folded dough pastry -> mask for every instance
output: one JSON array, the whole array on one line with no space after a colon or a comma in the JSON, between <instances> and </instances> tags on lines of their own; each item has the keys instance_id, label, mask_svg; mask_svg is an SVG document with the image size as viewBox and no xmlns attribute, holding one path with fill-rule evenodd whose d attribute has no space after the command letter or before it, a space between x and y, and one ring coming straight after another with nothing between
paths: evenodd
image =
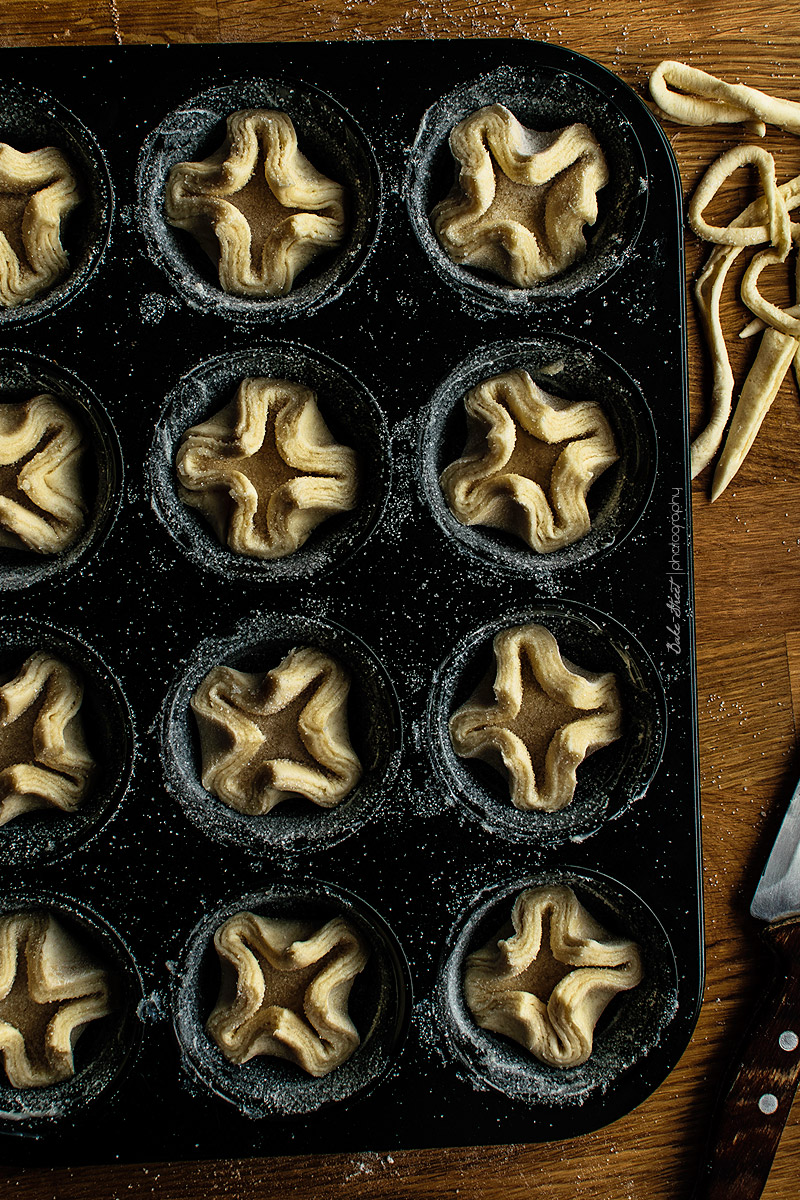
<instances>
[{"instance_id":1,"label":"folded dough pastry","mask_svg":"<svg viewBox=\"0 0 800 1200\"><path fill-rule=\"evenodd\" d=\"M62 220L81 200L79 186L70 164L58 149L51 147L24 153L5 143L0 143L0 305L10 308L34 299L57 282L69 270L68 258L61 241Z\"/></svg>"},{"instance_id":2,"label":"folded dough pastry","mask_svg":"<svg viewBox=\"0 0 800 1200\"><path fill-rule=\"evenodd\" d=\"M512 911L512 928L505 927L481 949L467 957L463 990L468 1008L479 1026L513 1039L541 1061L558 1068L576 1067L586 1062L592 1053L595 1025L615 995L635 987L643 979L639 947L631 940L613 937L591 917L568 886L550 885L521 892Z\"/></svg>"},{"instance_id":3,"label":"folded dough pastry","mask_svg":"<svg viewBox=\"0 0 800 1200\"><path fill-rule=\"evenodd\" d=\"M0 547L23 548L43 554L56 554L69 547L76 539L85 523L86 501L80 468L85 446L83 431L68 409L51 395L41 394L21 403L0 403Z\"/></svg>"},{"instance_id":4,"label":"folded dough pastry","mask_svg":"<svg viewBox=\"0 0 800 1200\"><path fill-rule=\"evenodd\" d=\"M507 777L512 803L521 810L560 811L572 801L577 784L577 769L587 756L622 736L622 707L615 675L590 672L563 659L554 635L541 625L533 624L504 630L495 637L493 645L496 663L492 698L489 679L484 680L472 697L451 716L449 726L453 748L459 756L484 760Z\"/></svg>"},{"instance_id":5,"label":"folded dough pastry","mask_svg":"<svg viewBox=\"0 0 800 1200\"><path fill-rule=\"evenodd\" d=\"M323 251L341 245L345 232L345 188L324 176L300 153L293 123L285 113L268 110L246 110L228 116L226 140L214 154L200 162L179 162L169 171L164 208L169 223L193 234L218 267L220 283L225 292L252 297L279 296L290 292L297 275Z\"/></svg>"},{"instance_id":6,"label":"folded dough pastry","mask_svg":"<svg viewBox=\"0 0 800 1200\"><path fill-rule=\"evenodd\" d=\"M41 911L0 917L0 1051L9 1083L16 1088L42 1087L67 1079L75 1074L73 1052L76 1041L90 1022L100 1019L113 1010L111 974L51 916Z\"/></svg>"},{"instance_id":7,"label":"folded dough pastry","mask_svg":"<svg viewBox=\"0 0 800 1200\"><path fill-rule=\"evenodd\" d=\"M537 385L525 370L513 370L480 383L465 396L468 434L463 456L445 468L440 481L451 512L463 525L487 525L514 534L539 553L549 553L576 542L588 532L592 524L585 497L596 478L618 459L614 436L600 406L592 400L569 401L550 395Z\"/></svg>"},{"instance_id":8,"label":"folded dough pastry","mask_svg":"<svg viewBox=\"0 0 800 1200\"><path fill-rule=\"evenodd\" d=\"M222 965L223 979L219 999L207 1022L207 1031L228 1060L240 1065L261 1054L289 1060L314 1077L326 1076L355 1052L361 1040L347 1010L353 980L365 968L369 950L355 930L343 918L335 918L320 927L308 921L267 918L243 911L228 919L217 931L213 940Z\"/></svg>"},{"instance_id":9,"label":"folded dough pastry","mask_svg":"<svg viewBox=\"0 0 800 1200\"><path fill-rule=\"evenodd\" d=\"M354 509L358 493L358 464L354 450L335 441L319 410L314 392L302 385L281 380L256 378L243 380L233 400L207 421L192 427L183 435L176 459L180 499L203 514L221 542L240 554L263 559L278 559L295 552L326 517Z\"/></svg>"},{"instance_id":10,"label":"folded dough pastry","mask_svg":"<svg viewBox=\"0 0 800 1200\"><path fill-rule=\"evenodd\" d=\"M350 681L347 671L327 653L314 647L294 648L276 667L265 673L247 674L222 665L212 668L190 700L200 733L203 787L233 808L247 814L264 814L289 797L299 795L326 809L337 805L351 792L361 777L361 764L350 743L347 709Z\"/></svg>"},{"instance_id":11,"label":"folded dough pastry","mask_svg":"<svg viewBox=\"0 0 800 1200\"><path fill-rule=\"evenodd\" d=\"M83 697L83 686L74 671L64 663L44 652L37 652L24 662L16 675L0 685L0 826L29 811L52 807L69 813L79 807L88 793L96 764L86 747L80 710Z\"/></svg>"},{"instance_id":12,"label":"folded dough pastry","mask_svg":"<svg viewBox=\"0 0 800 1200\"><path fill-rule=\"evenodd\" d=\"M608 182L608 170L601 147L588 127L580 123L551 132L539 132L525 128L509 110L499 103L476 111L453 128L449 144L457 165L457 179L449 195L432 210L431 219L435 233L450 258L456 263L486 270L524 289L562 273L587 253L584 226L594 224L598 215L597 192Z\"/></svg>"}]
</instances>

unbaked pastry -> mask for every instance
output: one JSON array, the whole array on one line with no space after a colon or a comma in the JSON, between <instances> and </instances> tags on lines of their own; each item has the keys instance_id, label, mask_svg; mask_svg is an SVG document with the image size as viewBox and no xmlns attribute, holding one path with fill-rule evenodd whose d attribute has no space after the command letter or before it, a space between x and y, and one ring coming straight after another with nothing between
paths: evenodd
<instances>
[{"instance_id":1,"label":"unbaked pastry","mask_svg":"<svg viewBox=\"0 0 800 1200\"><path fill-rule=\"evenodd\" d=\"M82 430L68 409L51 395L41 394L21 403L0 403L0 547L28 549L42 554L56 554L69 547L76 539L85 523L86 503L80 468L86 444Z\"/></svg>"},{"instance_id":2,"label":"unbaked pastry","mask_svg":"<svg viewBox=\"0 0 800 1200\"><path fill-rule=\"evenodd\" d=\"M67 812L76 810L86 797L95 768L94 760L86 747L80 710L83 697L83 686L74 671L64 663L46 653L36 652L24 662L15 676L0 685L0 826L29 811L51 807Z\"/></svg>"},{"instance_id":3,"label":"unbaked pastry","mask_svg":"<svg viewBox=\"0 0 800 1200\"><path fill-rule=\"evenodd\" d=\"M622 736L622 707L615 674L590 672L562 658L555 636L539 624L508 628L495 636L493 645L496 662L492 701L488 677L470 699L451 716L449 726L453 748L459 756L484 760L507 776L512 804L523 810L559 811L570 804L577 785L576 770L587 756Z\"/></svg>"},{"instance_id":4,"label":"unbaked pastry","mask_svg":"<svg viewBox=\"0 0 800 1200\"><path fill-rule=\"evenodd\" d=\"M29 912L0 917L0 1051L9 1083L16 1088L44 1087L67 1079L75 1074L73 1052L76 1041L89 1023L105 1016L113 1010L111 974L50 915L42 912Z\"/></svg>"},{"instance_id":5,"label":"unbaked pastry","mask_svg":"<svg viewBox=\"0 0 800 1200\"><path fill-rule=\"evenodd\" d=\"M510 1037L538 1059L556 1068L576 1067L586 1062L592 1053L595 1027L605 1008L618 993L635 988L643 977L639 947L631 940L613 937L591 917L568 886L549 885L521 892L513 907L511 928L505 926L484 947L467 957L464 978L464 993L467 1006L480 1027Z\"/></svg>"},{"instance_id":6,"label":"unbaked pastry","mask_svg":"<svg viewBox=\"0 0 800 1200\"><path fill-rule=\"evenodd\" d=\"M264 917L242 911L226 921L215 933L214 943L222 965L223 979L218 1001L207 1022L207 1030L226 1058L239 1065L261 1054L289 1060L315 1078L329 1074L353 1054L361 1040L348 1012L348 1000L354 978L365 968L369 951L358 933L342 918L332 919L321 927L308 921Z\"/></svg>"},{"instance_id":7,"label":"unbaked pastry","mask_svg":"<svg viewBox=\"0 0 800 1200\"><path fill-rule=\"evenodd\" d=\"M299 795L326 809L337 805L353 790L361 776L361 764L350 743L347 713L350 678L343 666L323 650L311 647L294 648L275 668L264 673L247 674L223 665L215 666L198 687L191 700L200 733L203 786L232 808L251 815L267 813L283 800Z\"/></svg>"},{"instance_id":8,"label":"unbaked pastry","mask_svg":"<svg viewBox=\"0 0 800 1200\"><path fill-rule=\"evenodd\" d=\"M526 370L514 370L484 381L469 392L465 398L468 432L464 455L446 467L439 480L451 512L464 525L488 525L518 536L538 553L549 553L576 542L588 532L592 524L585 497L596 478L618 459L614 436L599 404L591 400L568 401L547 393L534 382Z\"/></svg>"},{"instance_id":9,"label":"unbaked pastry","mask_svg":"<svg viewBox=\"0 0 800 1200\"><path fill-rule=\"evenodd\" d=\"M282 296L290 291L298 274L321 252L341 245L345 232L345 189L317 171L298 149L295 127L286 113L268 110L246 110L227 117L227 136L221 147L205 161L177 163L169 172L164 209L169 223L193 234L218 267L220 284L226 292L249 297Z\"/></svg>"},{"instance_id":10,"label":"unbaked pastry","mask_svg":"<svg viewBox=\"0 0 800 1200\"><path fill-rule=\"evenodd\" d=\"M180 499L202 513L221 542L240 554L263 559L280 559L300 548L319 524L332 515L354 509L358 494L358 464L354 450L335 441L319 410L314 392L302 385L281 380L258 378L243 380L233 400L208 420L186 431L176 457Z\"/></svg>"},{"instance_id":11,"label":"unbaked pastry","mask_svg":"<svg viewBox=\"0 0 800 1200\"><path fill-rule=\"evenodd\" d=\"M459 169L452 192L432 210L431 221L439 241L453 262L486 270L523 289L562 273L587 253L583 227L594 224L598 215L597 192L608 182L608 171L603 152L591 131L583 123L546 133L528 129L503 105L495 104L476 111L453 128L449 144Z\"/></svg>"},{"instance_id":12,"label":"unbaked pastry","mask_svg":"<svg viewBox=\"0 0 800 1200\"><path fill-rule=\"evenodd\" d=\"M61 225L64 218L81 200L80 190L71 166L59 150L51 146L26 153L0 142L0 305L10 308L34 299L66 273L69 267L68 258L61 241Z\"/></svg>"}]
</instances>

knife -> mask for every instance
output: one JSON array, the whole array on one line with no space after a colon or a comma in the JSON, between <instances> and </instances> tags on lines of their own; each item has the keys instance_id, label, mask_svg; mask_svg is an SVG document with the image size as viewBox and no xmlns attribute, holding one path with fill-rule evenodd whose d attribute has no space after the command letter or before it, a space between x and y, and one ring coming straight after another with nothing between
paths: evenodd
<instances>
[{"instance_id":1,"label":"knife","mask_svg":"<svg viewBox=\"0 0 800 1200\"><path fill-rule=\"evenodd\" d=\"M761 934L775 955L777 970L749 1029L718 1100L706 1158L697 1181L692 1200L755 1200L762 1195L800 1077L800 781L794 792L749 909L752 916L766 923Z\"/></svg>"}]
</instances>

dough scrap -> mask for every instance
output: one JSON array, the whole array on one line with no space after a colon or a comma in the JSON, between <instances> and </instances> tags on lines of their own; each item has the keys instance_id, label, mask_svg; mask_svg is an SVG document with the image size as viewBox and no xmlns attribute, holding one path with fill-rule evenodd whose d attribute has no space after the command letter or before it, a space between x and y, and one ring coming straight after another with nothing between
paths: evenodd
<instances>
[{"instance_id":1,"label":"dough scrap","mask_svg":"<svg viewBox=\"0 0 800 1200\"><path fill-rule=\"evenodd\" d=\"M227 137L219 149L204 161L177 163L168 174L164 209L169 223L194 235L218 267L221 287L228 293L249 297L282 296L291 290L298 274L323 251L339 247L345 236L345 189L319 172L299 150L294 125L286 113L269 110L244 110L227 117Z\"/></svg>"},{"instance_id":2,"label":"dough scrap","mask_svg":"<svg viewBox=\"0 0 800 1200\"><path fill-rule=\"evenodd\" d=\"M212 418L185 431L176 458L180 500L201 512L221 542L238 554L267 560L285 557L302 546L316 527L331 515L351 511L357 504L359 468L354 450L335 441L319 410L314 392L300 384L264 378L244 379L233 399Z\"/></svg>"},{"instance_id":3,"label":"dough scrap","mask_svg":"<svg viewBox=\"0 0 800 1200\"><path fill-rule=\"evenodd\" d=\"M662 115L673 121L690 125L700 125L720 123L756 122L755 130L763 136L765 123L774 124L789 132L800 133L800 103L772 97L756 89L740 84L730 84L701 70L676 61L667 60L659 64L650 77L650 92Z\"/></svg>"},{"instance_id":4,"label":"dough scrap","mask_svg":"<svg viewBox=\"0 0 800 1200\"><path fill-rule=\"evenodd\" d=\"M304 647L293 649L275 668L264 673L247 674L221 664L211 669L190 700L200 733L203 787L235 810L252 815L264 814L289 797L301 795L324 809L336 806L355 788L363 771L350 742L347 713L350 678L343 666L321 649Z\"/></svg>"},{"instance_id":5,"label":"dough scrap","mask_svg":"<svg viewBox=\"0 0 800 1200\"><path fill-rule=\"evenodd\" d=\"M521 892L513 906L511 931L506 926L481 949L467 957L464 975L464 994L468 1008L480 1027L511 1038L544 1063L563 1069L581 1066L592 1054L595 1025L614 996L637 986L643 977L640 952L633 940L613 937L585 910L569 886L549 885Z\"/></svg>"},{"instance_id":6,"label":"dough scrap","mask_svg":"<svg viewBox=\"0 0 800 1200\"><path fill-rule=\"evenodd\" d=\"M107 1015L114 1009L112 975L48 913L30 912L0 917L0 1050L9 1084L15 1088L43 1087L68 1079L75 1074L73 1055L74 1045L89 1023Z\"/></svg>"},{"instance_id":7,"label":"dough scrap","mask_svg":"<svg viewBox=\"0 0 800 1200\"><path fill-rule=\"evenodd\" d=\"M82 198L76 177L68 161L58 149L51 147L24 153L5 143L0 143L0 305L9 309L31 301L55 284L69 269L68 257L61 241L61 225L67 214L79 204Z\"/></svg>"},{"instance_id":8,"label":"dough scrap","mask_svg":"<svg viewBox=\"0 0 800 1200\"><path fill-rule=\"evenodd\" d=\"M453 262L486 270L521 288L528 288L562 273L585 255L587 247L583 229L598 219L597 192L608 182L608 170L603 153L591 130L579 123L547 134L527 129L500 103L480 109L456 125L450 134L450 147L459 169L456 181L449 195L432 210L431 219L437 237Z\"/></svg>"},{"instance_id":9,"label":"dough scrap","mask_svg":"<svg viewBox=\"0 0 800 1200\"><path fill-rule=\"evenodd\" d=\"M96 765L85 744L81 712L83 686L74 671L64 663L44 652L36 652L24 662L15 676L0 686L0 826L33 810L52 807L67 812L75 811L84 800L89 790Z\"/></svg>"},{"instance_id":10,"label":"dough scrap","mask_svg":"<svg viewBox=\"0 0 800 1200\"><path fill-rule=\"evenodd\" d=\"M41 394L21 403L0 403L0 547L26 549L42 554L56 554L68 548L77 538L85 524L87 506L80 470L85 448L84 434L69 410L52 395Z\"/></svg>"},{"instance_id":11,"label":"dough scrap","mask_svg":"<svg viewBox=\"0 0 800 1200\"><path fill-rule=\"evenodd\" d=\"M691 472L693 478L710 463L721 444L730 413L735 383L720 318L720 299L727 274L744 246L764 246L747 267L742 283L742 300L757 317L739 336L749 336L768 328L744 384L726 443L712 479L711 500L716 500L739 469L793 359L800 386L800 264L796 267L795 290L798 303L784 310L764 299L758 289L758 278L764 267L784 263L792 245L800 246L800 224L790 220L790 213L800 202L800 176L777 187L774 159L767 151L755 146L738 146L721 155L707 170L689 205L689 222L697 235L716 244L695 284L695 298L712 361L713 380L709 421L691 445ZM763 137L766 121L793 133L800 133L800 104L772 97L743 85L732 85L684 64L669 61L661 63L651 76L649 89L663 116L683 124L698 124L746 121L752 131ZM721 185L739 166L750 164L758 167L763 194L726 227L708 225L702 214Z\"/></svg>"},{"instance_id":12,"label":"dough scrap","mask_svg":"<svg viewBox=\"0 0 800 1200\"><path fill-rule=\"evenodd\" d=\"M525 370L513 370L484 381L468 393L465 400L469 436L462 457L447 466L439 479L451 512L464 525L488 525L518 536L538 553L550 553L575 542L587 534L592 524L585 497L595 480L618 459L614 436L600 405L590 400L565 401L542 390Z\"/></svg>"},{"instance_id":13,"label":"dough scrap","mask_svg":"<svg viewBox=\"0 0 800 1200\"><path fill-rule=\"evenodd\" d=\"M713 249L695 284L695 298L712 359L713 380L709 422L692 443L692 477L696 476L713 458L721 444L731 409L735 383L723 332L719 309L722 292L728 273L745 246L737 244L717 244ZM729 228L760 226L766 232L767 198L763 195L752 203L730 223ZM777 188L781 203L790 214L800 203L800 175ZM712 499L716 499L730 480L724 470L712 484ZM756 329L753 322L743 333L754 333L764 328L762 323ZM793 237L797 236L800 226L793 222L789 226ZM771 341L766 349L774 349Z\"/></svg>"},{"instance_id":14,"label":"dough scrap","mask_svg":"<svg viewBox=\"0 0 800 1200\"><path fill-rule=\"evenodd\" d=\"M615 674L590 672L563 659L555 637L543 626L533 624L506 629L495 637L493 645L496 663L493 687L494 700L487 702L488 687L485 681L450 718L449 729L454 752L462 757L482 759L507 776L512 804L521 810L560 811L572 801L577 785L576 768L593 752L612 743L622 735L622 706Z\"/></svg>"},{"instance_id":15,"label":"dough scrap","mask_svg":"<svg viewBox=\"0 0 800 1200\"><path fill-rule=\"evenodd\" d=\"M218 1001L207 1022L208 1033L228 1060L240 1065L261 1054L291 1061L314 1077L323 1077L349 1059L360 1044L360 1036L348 1013L348 1001L353 981L366 965L370 953L361 936L342 918L334 918L319 928L309 921L268 918L242 911L226 921L215 933L214 942L223 970L223 982Z\"/></svg>"}]
</instances>

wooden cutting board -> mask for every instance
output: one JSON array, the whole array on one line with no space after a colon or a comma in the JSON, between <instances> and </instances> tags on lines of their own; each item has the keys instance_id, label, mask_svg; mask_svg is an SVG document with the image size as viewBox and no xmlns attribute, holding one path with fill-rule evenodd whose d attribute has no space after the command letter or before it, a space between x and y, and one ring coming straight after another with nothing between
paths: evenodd
<instances>
[{"instance_id":1,"label":"wooden cutting board","mask_svg":"<svg viewBox=\"0 0 800 1200\"><path fill-rule=\"evenodd\" d=\"M693 1041L674 1073L643 1106L601 1133L550 1145L375 1154L319 1159L264 1160L0 1173L2 1200L243 1200L248 1197L309 1200L423 1197L468 1200L673 1200L689 1196L715 1089L754 1003L767 965L746 909L800 767L796 744L800 705L800 409L795 382L787 378L736 481L712 507L705 476L697 481L693 492L707 952L705 1003ZM718 75L800 101L800 24L795 0L744 1L721 11L709 0L675 10L663 0L556 0L541 4L502 0L493 5L467 0L209 0L160 3L129 0L6 0L0 11L0 46L108 44L153 42L517 36L560 43L598 60L644 95L649 72L665 57L685 61ZM714 156L745 137L737 127L696 130L667 126L687 195ZM800 1159L800 1101L795 1103L765 1194L765 1200L797 1200ZM689 348L693 415L700 426L710 372L691 316ZM800 172L800 139L771 133L765 143L777 155L781 180ZM722 313L732 336L746 321L733 292ZM754 344L738 343L732 357L738 377L754 355ZM704 253L690 236L687 246L687 279L691 279ZM747 184L736 195L746 203Z\"/></svg>"}]
</instances>

